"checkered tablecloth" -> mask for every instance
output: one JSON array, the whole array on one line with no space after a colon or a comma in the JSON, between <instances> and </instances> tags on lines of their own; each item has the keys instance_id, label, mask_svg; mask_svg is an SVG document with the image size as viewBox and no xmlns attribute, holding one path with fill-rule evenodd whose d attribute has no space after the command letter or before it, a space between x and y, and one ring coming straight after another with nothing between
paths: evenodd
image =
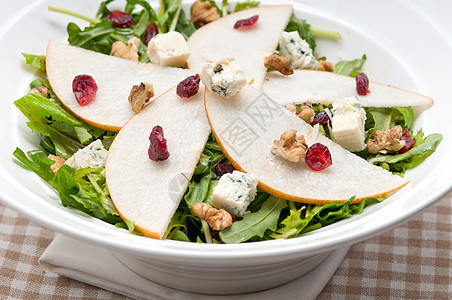
<instances>
[{"instance_id":1,"label":"checkered tablecloth","mask_svg":"<svg viewBox=\"0 0 452 300\"><path fill-rule=\"evenodd\" d=\"M436 204L398 227L371 239L353 246L343 262L317 299L452 299L452 192L449 192ZM0 299L128 299L123 296L86 284L48 272L38 264L38 259L56 234L19 215L10 209L0 205Z\"/></svg>"}]
</instances>

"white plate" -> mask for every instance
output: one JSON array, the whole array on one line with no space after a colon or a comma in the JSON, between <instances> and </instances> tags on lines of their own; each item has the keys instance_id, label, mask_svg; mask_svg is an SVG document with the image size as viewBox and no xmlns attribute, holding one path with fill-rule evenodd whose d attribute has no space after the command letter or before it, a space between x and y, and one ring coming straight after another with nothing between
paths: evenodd
<instances>
[{"instance_id":1,"label":"white plate","mask_svg":"<svg viewBox=\"0 0 452 300\"><path fill-rule=\"evenodd\" d=\"M412 181L411 188L392 196L382 203L369 207L361 214L295 239L233 245L210 245L169 241L160 241L133 235L71 209L62 207L56 194L49 186L33 173L22 168L14 160L12 154L16 146L26 150L37 149L39 140L25 124L25 120L12 103L28 91L28 85L35 77L25 65L21 53L44 54L48 39L66 41L66 24L71 21L85 27L86 22L47 11L48 4L73 10L93 17L99 4L89 0L77 1L9 1L6 11L11 14L0 26L1 60L2 71L0 81L3 95L0 101L0 200L5 204L47 227L72 237L114 250L122 260L130 264L138 262L156 262L137 271L149 278L156 279L148 273L166 271L168 275L164 284L183 289L192 283L192 290L206 292L196 282L219 279L216 269L230 266L229 273L243 282L252 280L258 289L272 286L278 276L279 284L301 274L300 271L283 276L267 273L272 269L288 273L287 262L295 259L307 269L315 267L328 251L363 240L395 225L432 204L448 191L452 184L452 160L449 156L452 151L450 113L452 109L452 92L449 73L452 68L452 53L451 32L444 24L445 17L434 19L428 10L422 8L422 4L388 0L382 1L342 0L262 1L263 5L278 2L294 4L297 16L308 20L313 26L342 32L343 41L319 40L316 52L334 62L340 59L354 59L366 53L368 58L364 70L372 80L420 92L433 98L436 105L420 115L415 124L417 128L422 127L426 134L438 132L443 134L443 139L436 152L421 165L405 175ZM201 270L205 271L206 276L196 277L189 283L170 279L176 276L189 276ZM252 270L254 274L247 273L245 269ZM245 288L236 291L249 291Z\"/></svg>"}]
</instances>

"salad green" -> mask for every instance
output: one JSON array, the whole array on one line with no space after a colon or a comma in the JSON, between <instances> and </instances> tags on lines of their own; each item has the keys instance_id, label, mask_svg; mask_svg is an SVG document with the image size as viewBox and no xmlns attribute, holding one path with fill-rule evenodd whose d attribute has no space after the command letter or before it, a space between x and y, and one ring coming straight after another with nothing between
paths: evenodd
<instances>
[{"instance_id":1,"label":"salad green","mask_svg":"<svg viewBox=\"0 0 452 300\"><path fill-rule=\"evenodd\" d=\"M117 133L93 127L78 119L66 110L52 91L45 74L45 56L39 55L23 54L27 64L35 68L41 76L30 84L30 88L45 86L48 90L48 98L36 93L29 94L15 101L15 105L28 119L27 125L40 136L41 150L34 150L24 153L19 147L13 152L14 157L26 168L34 172L58 191L62 205L73 207L87 214L136 234L133 223L121 219L112 202L106 185L103 168L94 169L86 168L77 170L67 165L62 166L54 173L50 166L55 162L48 158L49 153L66 159L96 139L100 139L107 151ZM369 198L352 205L353 197L343 204L335 202L324 205L296 203L273 196L258 189L256 197L248 209L249 213L236 220L232 226L218 233L211 231L206 223L195 215L191 209L195 203L204 202L211 204L212 193L221 175L215 168L220 163L229 163L212 134L205 147L185 195L171 221L165 234L166 239L204 243L232 243L296 237L359 213L367 206L383 200ZM68 23L67 30L69 44L109 55L114 41L126 42L132 37L144 39L147 25L151 22L156 24L160 33L176 30L187 39L196 29L182 8L182 0L161 0L161 9L157 14L148 2L143 0L127 0L124 10L132 15L134 23L130 28L115 28L107 18L110 13L109 6L114 0L108 0L101 3L95 18L86 17L77 13L49 6L50 11L65 13L87 21L91 24L83 29L74 23ZM367 119L365 129L367 138L376 130L385 130L397 125L409 129L416 142L412 149L402 154L389 155L371 154L364 150L356 154L393 172L403 175L405 171L418 165L435 150L441 139L441 134L432 134L424 138L422 130L412 134L413 110L408 107L390 108L366 108ZM316 37L341 38L340 33L313 28L307 22L292 15L285 31L297 31L308 43L314 52L316 45ZM355 60L338 62L333 72L354 77L360 72L367 58L365 54ZM258 6L259 1L246 1L237 3L234 8L227 0L223 0L220 6L213 0L206 0L216 9L220 17L230 13ZM146 44L141 43L138 54L140 62L149 63ZM329 129L320 124L320 132L329 136ZM316 113L325 109L323 105L313 105Z\"/></svg>"}]
</instances>

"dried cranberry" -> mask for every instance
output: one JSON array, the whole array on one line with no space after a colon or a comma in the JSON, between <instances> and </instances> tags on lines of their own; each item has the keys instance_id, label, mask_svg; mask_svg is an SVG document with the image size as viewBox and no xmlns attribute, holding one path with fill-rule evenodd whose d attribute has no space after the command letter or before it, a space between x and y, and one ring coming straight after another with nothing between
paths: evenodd
<instances>
[{"instance_id":1,"label":"dried cranberry","mask_svg":"<svg viewBox=\"0 0 452 300\"><path fill-rule=\"evenodd\" d=\"M332 122L329 116L326 112L327 111L322 111L315 115L315 116L312 122L311 121L311 125L320 124L326 126L329 124L330 127L332 127Z\"/></svg>"},{"instance_id":2,"label":"dried cranberry","mask_svg":"<svg viewBox=\"0 0 452 300\"><path fill-rule=\"evenodd\" d=\"M235 169L232 165L226 162L225 163L221 163L216 165L215 168L215 170L218 176L223 176L223 175L228 173L232 173Z\"/></svg>"},{"instance_id":3,"label":"dried cranberry","mask_svg":"<svg viewBox=\"0 0 452 300\"><path fill-rule=\"evenodd\" d=\"M124 28L128 28L134 24L132 16L127 12L124 12L119 10L115 10L110 12L110 13L106 18L106 19L111 21L114 27Z\"/></svg>"},{"instance_id":4,"label":"dried cranberry","mask_svg":"<svg viewBox=\"0 0 452 300\"><path fill-rule=\"evenodd\" d=\"M305 162L312 170L316 171L320 171L332 165L332 161L331 154L328 148L324 145L319 143L314 143L316 144L311 145L306 152Z\"/></svg>"},{"instance_id":5,"label":"dried cranberry","mask_svg":"<svg viewBox=\"0 0 452 300\"><path fill-rule=\"evenodd\" d=\"M84 106L90 104L94 99L97 93L98 87L94 79L89 75L79 75L74 78L72 84L72 88L76 99L80 106Z\"/></svg>"},{"instance_id":6,"label":"dried cranberry","mask_svg":"<svg viewBox=\"0 0 452 300\"><path fill-rule=\"evenodd\" d=\"M146 27L145 35L144 38L144 42L146 46L147 46L149 42L152 38L158 34L158 28L156 24L152 22L149 22Z\"/></svg>"},{"instance_id":7,"label":"dried cranberry","mask_svg":"<svg viewBox=\"0 0 452 300\"><path fill-rule=\"evenodd\" d=\"M362 73L357 74L355 80L356 78L356 88L357 92L359 95L364 96L370 93L369 88L369 80L366 74L361 72Z\"/></svg>"},{"instance_id":8,"label":"dried cranberry","mask_svg":"<svg viewBox=\"0 0 452 300\"><path fill-rule=\"evenodd\" d=\"M405 140L406 141L405 145L396 153L400 154L404 153L411 149L414 145L416 141L416 139L411 137L409 130L406 128L405 128L402 134L401 140Z\"/></svg>"},{"instance_id":9,"label":"dried cranberry","mask_svg":"<svg viewBox=\"0 0 452 300\"><path fill-rule=\"evenodd\" d=\"M234 26L234 29L238 29L244 26L249 26L253 25L258 21L259 15L255 15L251 17L246 19L242 19L237 21Z\"/></svg>"},{"instance_id":10,"label":"dried cranberry","mask_svg":"<svg viewBox=\"0 0 452 300\"><path fill-rule=\"evenodd\" d=\"M165 138L164 137L163 130L161 126L155 126L152 130L150 136L149 135L150 145L148 151L149 158L152 160L157 162L167 160L170 154L169 154L167 146L167 142Z\"/></svg>"},{"instance_id":11,"label":"dried cranberry","mask_svg":"<svg viewBox=\"0 0 452 300\"><path fill-rule=\"evenodd\" d=\"M198 92L199 88L200 78L199 74L195 74L197 75L190 76L183 80L178 84L176 94L183 98L189 98L193 96Z\"/></svg>"}]
</instances>

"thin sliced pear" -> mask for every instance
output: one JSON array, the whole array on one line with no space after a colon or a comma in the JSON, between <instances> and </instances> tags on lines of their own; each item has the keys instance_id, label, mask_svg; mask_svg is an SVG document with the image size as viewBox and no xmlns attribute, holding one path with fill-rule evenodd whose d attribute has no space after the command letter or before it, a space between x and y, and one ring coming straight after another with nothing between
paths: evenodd
<instances>
[{"instance_id":1,"label":"thin sliced pear","mask_svg":"<svg viewBox=\"0 0 452 300\"><path fill-rule=\"evenodd\" d=\"M195 73L190 70L160 66L149 64L144 64L111 56L56 42L50 41L47 48L46 59L46 68L49 82L53 90L62 103L73 113L81 119L94 126L113 131L118 131L134 114L128 101L128 97L132 86L145 82L153 83L155 93L154 99L185 78ZM93 77L97 84L98 88L95 100L86 106L79 106L72 91L72 82L74 77L82 74L87 74Z\"/></svg>"},{"instance_id":2,"label":"thin sliced pear","mask_svg":"<svg viewBox=\"0 0 452 300\"><path fill-rule=\"evenodd\" d=\"M183 99L176 95L176 89L172 88L151 103L126 123L116 137L109 150L106 163L106 181L113 203L122 218L135 222L135 228L146 236L158 239L162 238L173 215L176 210L192 176L209 135L210 131L204 108L203 95L204 87L200 87L198 94L188 99ZM153 128L158 125L162 127L170 155L167 160L156 162L148 158L149 136Z\"/></svg>"},{"instance_id":3,"label":"thin sliced pear","mask_svg":"<svg viewBox=\"0 0 452 300\"><path fill-rule=\"evenodd\" d=\"M277 5L249 9L228 15L204 26L199 29L188 39L191 55L188 60L188 64L191 69L199 73L206 61L214 61L230 57L234 58L243 71L249 82L253 81L252 85L259 90L266 74L266 69L264 65L264 57L272 54L277 47L280 35L284 30L288 23L293 10L292 5ZM248 18L255 15L260 15L256 24L236 30L233 27L237 20Z\"/></svg>"},{"instance_id":4,"label":"thin sliced pear","mask_svg":"<svg viewBox=\"0 0 452 300\"><path fill-rule=\"evenodd\" d=\"M331 104L340 99L355 96L357 96L363 107L392 107L399 106L404 107L409 106L422 108L426 108L434 104L431 98L416 93L379 83L371 82L369 86L370 94L363 96L359 96L356 91L356 83L354 78L329 72L306 70L295 70L294 74L289 76L285 76L275 72L268 73L262 89L272 99L282 105L286 105L292 102L301 103L309 100L313 103Z\"/></svg>"},{"instance_id":5,"label":"thin sliced pear","mask_svg":"<svg viewBox=\"0 0 452 300\"><path fill-rule=\"evenodd\" d=\"M235 97L228 99L205 92L205 100L206 112L213 132L225 155L237 169L255 175L258 179L260 188L269 193L282 198L298 202L323 204L335 201L345 201L355 195L355 203L367 197L379 197L390 193L406 185L408 181L368 162L343 148L322 135L316 133L311 126L291 113L278 103L269 98L266 94L256 90L248 85ZM279 140L281 134L289 129L296 129L297 133L305 136L309 145L318 142L326 145L331 153L333 164L324 170L317 172L310 169L303 160L297 163L289 162L271 153L271 147L274 140Z\"/></svg>"}]
</instances>

